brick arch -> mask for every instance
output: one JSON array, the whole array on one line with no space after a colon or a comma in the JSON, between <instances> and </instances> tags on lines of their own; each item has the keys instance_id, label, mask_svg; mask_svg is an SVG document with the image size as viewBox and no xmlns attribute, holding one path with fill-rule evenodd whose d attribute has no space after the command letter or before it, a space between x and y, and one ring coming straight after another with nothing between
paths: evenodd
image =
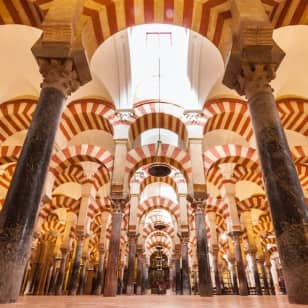
<instances>
[{"instance_id":1,"label":"brick arch","mask_svg":"<svg viewBox=\"0 0 308 308\"><path fill-rule=\"evenodd\" d=\"M16 0L14 1L10 0L2 1L2 7L0 10L0 25L9 24L18 24L31 26L35 27L40 28L43 20L43 14L38 5L34 1L24 0Z\"/></svg>"},{"instance_id":2,"label":"brick arch","mask_svg":"<svg viewBox=\"0 0 308 308\"><path fill-rule=\"evenodd\" d=\"M257 209L262 211L263 212L268 212L269 208L268 202L266 201L265 196L266 195L255 195L253 196L252 196L239 202L237 202L237 206L239 213L250 210L251 209Z\"/></svg>"},{"instance_id":3,"label":"brick arch","mask_svg":"<svg viewBox=\"0 0 308 308\"><path fill-rule=\"evenodd\" d=\"M259 218L259 220L257 225L255 225L253 229L256 234L258 234L263 231L264 232L269 233L273 233L273 226L271 218L269 214L270 213L262 215Z\"/></svg>"},{"instance_id":4,"label":"brick arch","mask_svg":"<svg viewBox=\"0 0 308 308\"><path fill-rule=\"evenodd\" d=\"M177 147L167 144L162 144L156 156L156 144L152 144L141 147L135 148L128 152L126 159L126 166L125 170L127 174L131 177L137 169L146 164L154 163L154 157L156 162L163 162L169 164L182 172L188 183L190 178L192 170L191 161L189 155L184 151Z\"/></svg>"},{"instance_id":5,"label":"brick arch","mask_svg":"<svg viewBox=\"0 0 308 308\"><path fill-rule=\"evenodd\" d=\"M100 147L92 145L83 144L81 145L77 145L68 147L62 150L55 153L52 156L50 164L50 171L56 175L66 168L70 165L77 164L82 161L94 161L98 162L102 164L107 168L110 173L112 172L113 164L113 155L108 151Z\"/></svg>"},{"instance_id":6,"label":"brick arch","mask_svg":"<svg viewBox=\"0 0 308 308\"><path fill-rule=\"evenodd\" d=\"M253 132L247 107L247 103L237 99L214 99L206 102L203 112L207 120L206 124L205 124L203 133L204 135L214 130L230 130L238 134L243 137L248 143L253 135Z\"/></svg>"},{"instance_id":7,"label":"brick arch","mask_svg":"<svg viewBox=\"0 0 308 308\"><path fill-rule=\"evenodd\" d=\"M166 113L161 112L161 113L156 112L152 112L144 115L136 119L131 125L129 131L129 140L133 143L135 139L139 136L144 132L151 129L160 128L166 129L173 132L178 135L179 139L186 143L187 137L187 132L185 124L177 117L173 115Z\"/></svg>"},{"instance_id":8,"label":"brick arch","mask_svg":"<svg viewBox=\"0 0 308 308\"><path fill-rule=\"evenodd\" d=\"M296 98L289 97L291 98L286 98L277 100L277 107L280 117L281 122L284 129L295 131L304 135L304 136L308 136L308 108L306 107L308 104L308 99Z\"/></svg>"},{"instance_id":9,"label":"brick arch","mask_svg":"<svg viewBox=\"0 0 308 308\"><path fill-rule=\"evenodd\" d=\"M111 203L109 197L106 197L102 198L97 198L94 202L89 205L88 212L88 217L92 219L98 214L105 211L109 211L112 212L112 208Z\"/></svg>"},{"instance_id":10,"label":"brick arch","mask_svg":"<svg viewBox=\"0 0 308 308\"><path fill-rule=\"evenodd\" d=\"M252 148L248 148L240 145L232 144L227 144L225 145L219 145L212 148L204 152L203 157L204 167L207 173L211 167L215 164L220 161L227 162L234 162L246 166L254 163L258 161L257 153L256 149Z\"/></svg>"},{"instance_id":11,"label":"brick arch","mask_svg":"<svg viewBox=\"0 0 308 308\"><path fill-rule=\"evenodd\" d=\"M260 168L258 162L248 161L249 160L244 160L240 163L244 163L243 164L238 164L234 169L233 178L236 182L241 181L249 181L254 183L260 186L261 187L263 187L262 176ZM223 177L219 169L219 165L216 163L208 172L207 177L207 181L215 186L220 190L223 184Z\"/></svg>"},{"instance_id":12,"label":"brick arch","mask_svg":"<svg viewBox=\"0 0 308 308\"><path fill-rule=\"evenodd\" d=\"M108 101L101 99L82 99L71 102L65 109L61 119L60 126L60 130L68 142L74 136L81 132L88 130L95 129L102 130L112 135L113 135L113 128L111 122L115 114L113 105Z\"/></svg>"},{"instance_id":13,"label":"brick arch","mask_svg":"<svg viewBox=\"0 0 308 308\"><path fill-rule=\"evenodd\" d=\"M172 215L176 218L178 218L180 214L180 209L179 204L178 204L171 200L171 199L160 196L153 196L138 204L137 213L137 217L141 218L144 214L146 214L155 209L164 209L166 210Z\"/></svg>"},{"instance_id":14,"label":"brick arch","mask_svg":"<svg viewBox=\"0 0 308 308\"><path fill-rule=\"evenodd\" d=\"M20 131L27 130L31 124L32 116L36 107L37 101L33 99L21 98L20 99L12 100L5 102L0 105L0 142L4 141L9 137Z\"/></svg>"},{"instance_id":15,"label":"brick arch","mask_svg":"<svg viewBox=\"0 0 308 308\"><path fill-rule=\"evenodd\" d=\"M142 192L146 187L147 186L154 183L162 183L166 184L170 186L174 189L175 192L177 192L177 185L175 181L170 177L162 177L162 178L151 176L147 176L140 184L140 193L142 193Z\"/></svg>"},{"instance_id":16,"label":"brick arch","mask_svg":"<svg viewBox=\"0 0 308 308\"><path fill-rule=\"evenodd\" d=\"M303 147L301 146L296 146L291 149L291 151L292 157L294 161L295 164L303 164L308 163L308 146Z\"/></svg>"},{"instance_id":17,"label":"brick arch","mask_svg":"<svg viewBox=\"0 0 308 308\"><path fill-rule=\"evenodd\" d=\"M21 152L22 148L21 146L1 146L0 149L0 165L17 161Z\"/></svg>"},{"instance_id":18,"label":"brick arch","mask_svg":"<svg viewBox=\"0 0 308 308\"><path fill-rule=\"evenodd\" d=\"M49 202L45 203L41 209L40 208L39 216L45 219L55 210L59 208L65 208L70 211L78 215L79 210L80 206L80 200L76 200L70 197L62 195L55 195Z\"/></svg>"},{"instance_id":19,"label":"brick arch","mask_svg":"<svg viewBox=\"0 0 308 308\"><path fill-rule=\"evenodd\" d=\"M41 230L43 233L47 233L51 231L55 231L58 233L64 233L65 227L65 225L60 222L56 215L55 215L52 214L47 217L46 218L44 222L42 223Z\"/></svg>"}]
</instances>

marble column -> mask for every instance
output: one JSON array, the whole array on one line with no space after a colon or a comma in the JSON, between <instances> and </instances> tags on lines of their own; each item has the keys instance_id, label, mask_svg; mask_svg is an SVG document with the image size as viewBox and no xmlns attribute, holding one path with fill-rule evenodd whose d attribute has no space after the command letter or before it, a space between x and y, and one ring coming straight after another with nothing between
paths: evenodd
<instances>
[{"instance_id":1,"label":"marble column","mask_svg":"<svg viewBox=\"0 0 308 308\"><path fill-rule=\"evenodd\" d=\"M66 267L67 259L69 251L68 248L62 247L60 248L61 252L61 261L60 265L59 272L56 285L56 295L62 295L63 290L66 271Z\"/></svg>"},{"instance_id":2,"label":"marble column","mask_svg":"<svg viewBox=\"0 0 308 308\"><path fill-rule=\"evenodd\" d=\"M234 259L230 261L230 272L232 284L233 290L233 294L238 295L239 295L239 291L237 279L236 266L235 261L235 257Z\"/></svg>"},{"instance_id":3,"label":"marble column","mask_svg":"<svg viewBox=\"0 0 308 308\"><path fill-rule=\"evenodd\" d=\"M264 269L265 267L265 275L266 279L268 282L269 294L271 295L275 295L275 288L272 276L271 269L271 264L270 259L268 253L266 253L265 256Z\"/></svg>"},{"instance_id":4,"label":"marble column","mask_svg":"<svg viewBox=\"0 0 308 308\"><path fill-rule=\"evenodd\" d=\"M218 259L219 248L218 245L216 245L211 247L211 251L213 259L213 267L215 279L216 293L216 295L220 295L222 294L221 285L221 281L219 272Z\"/></svg>"},{"instance_id":5,"label":"marble column","mask_svg":"<svg viewBox=\"0 0 308 308\"><path fill-rule=\"evenodd\" d=\"M194 199L192 202L192 205L195 210L195 222L197 245L198 271L199 275L199 293L201 297L207 297L212 296L213 291L213 287L212 285L210 268L208 252L208 246L206 230L205 217L204 209L205 205L204 200L198 200Z\"/></svg>"},{"instance_id":6,"label":"marble column","mask_svg":"<svg viewBox=\"0 0 308 308\"><path fill-rule=\"evenodd\" d=\"M80 267L84 242L85 239L84 230L83 228L78 229L76 231L77 242L74 260L73 262L72 271L68 288L68 294L71 295L76 295L77 293L79 283Z\"/></svg>"},{"instance_id":7,"label":"marble column","mask_svg":"<svg viewBox=\"0 0 308 308\"><path fill-rule=\"evenodd\" d=\"M137 237L135 232L129 232L128 235L129 250L128 255L128 276L127 289L126 294L129 295L133 295L134 293L134 289L135 269L135 264Z\"/></svg>"},{"instance_id":8,"label":"marble column","mask_svg":"<svg viewBox=\"0 0 308 308\"><path fill-rule=\"evenodd\" d=\"M77 294L79 295L83 295L86 283L87 275L87 269L88 257L86 256L82 256L82 263L80 271L80 276L78 289Z\"/></svg>"},{"instance_id":9,"label":"marble column","mask_svg":"<svg viewBox=\"0 0 308 308\"><path fill-rule=\"evenodd\" d=\"M224 78L225 85L236 90L241 95L245 95L248 101L248 107L256 141L263 177L267 198L269 202L270 209L289 300L291 303L308 304L308 237L307 232L308 212L303 193L291 155L284 130L281 124L273 92L270 83L275 77L275 73L284 56L283 52L277 45L273 39L273 28L265 11L258 12L258 24L254 16L249 16L246 11L241 18L242 7L234 5L238 12L239 21L233 29L234 42ZM248 32L252 35L247 39ZM262 6L258 9L262 11Z\"/></svg>"},{"instance_id":10,"label":"marble column","mask_svg":"<svg viewBox=\"0 0 308 308\"><path fill-rule=\"evenodd\" d=\"M240 239L242 232L238 231L234 231L230 233L229 234L232 238L234 246L234 251L236 263L237 272L239 283L239 295L244 296L248 295L248 287L246 275L243 262L242 253L240 242Z\"/></svg>"},{"instance_id":11,"label":"marble column","mask_svg":"<svg viewBox=\"0 0 308 308\"><path fill-rule=\"evenodd\" d=\"M249 250L249 253L251 258L252 264L252 268L255 284L256 290L256 294L258 295L262 295L262 291L260 279L257 262L256 255L257 252L254 250Z\"/></svg>"},{"instance_id":12,"label":"marble column","mask_svg":"<svg viewBox=\"0 0 308 308\"><path fill-rule=\"evenodd\" d=\"M98 248L99 254L99 262L97 272L97 276L95 289L93 293L96 295L101 295L103 287L104 279L104 271L105 253L104 244L100 244Z\"/></svg>"},{"instance_id":13,"label":"marble column","mask_svg":"<svg viewBox=\"0 0 308 308\"><path fill-rule=\"evenodd\" d=\"M182 289L183 295L190 295L191 293L190 279L189 266L188 250L188 246L189 240L188 235L185 234L185 235L182 234L181 244L182 244L181 248L182 264Z\"/></svg>"},{"instance_id":14,"label":"marble column","mask_svg":"<svg viewBox=\"0 0 308 308\"><path fill-rule=\"evenodd\" d=\"M270 295L270 293L268 281L267 275L264 263L265 260L263 259L258 258L257 260L257 264L258 264L261 271L262 276L263 280L264 294L265 295Z\"/></svg>"},{"instance_id":15,"label":"marble column","mask_svg":"<svg viewBox=\"0 0 308 308\"><path fill-rule=\"evenodd\" d=\"M176 295L181 295L182 293L182 276L181 272L180 257L177 257L176 262L175 260L176 277Z\"/></svg>"},{"instance_id":16,"label":"marble column","mask_svg":"<svg viewBox=\"0 0 308 308\"><path fill-rule=\"evenodd\" d=\"M77 89L77 76L73 74L74 70L72 60L45 60L41 65L41 71L44 76L44 80L38 103L11 182L0 217L0 266L1 270L0 281L0 303L6 303L15 302L18 296L25 266L28 259L31 243L33 230L43 190L45 180L52 151L56 132L58 127L66 96L72 91ZM61 87L56 85L55 77L58 81Z\"/></svg>"},{"instance_id":17,"label":"marble column","mask_svg":"<svg viewBox=\"0 0 308 308\"><path fill-rule=\"evenodd\" d=\"M144 262L143 249L139 249L138 247L137 252L137 274L136 289L136 293L137 295L141 295L142 294L142 290L143 284L142 286L143 280L143 268L144 268L143 264Z\"/></svg>"},{"instance_id":18,"label":"marble column","mask_svg":"<svg viewBox=\"0 0 308 308\"><path fill-rule=\"evenodd\" d=\"M120 195L110 197L111 199L113 210L111 228L111 234L109 247L108 266L107 264L106 275L104 289L104 296L108 297L112 297L116 296L117 292L118 278L118 271L120 251L121 226L122 222L122 210L127 200L126 198L123 198L122 194L118 194Z\"/></svg>"}]
</instances>

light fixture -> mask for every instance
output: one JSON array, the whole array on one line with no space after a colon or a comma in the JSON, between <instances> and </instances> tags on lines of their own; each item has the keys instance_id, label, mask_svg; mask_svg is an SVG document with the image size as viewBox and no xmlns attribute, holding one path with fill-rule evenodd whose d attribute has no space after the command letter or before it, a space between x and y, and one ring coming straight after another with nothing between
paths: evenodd
<instances>
[{"instance_id":1,"label":"light fixture","mask_svg":"<svg viewBox=\"0 0 308 308\"><path fill-rule=\"evenodd\" d=\"M171 172L171 168L167 165L169 164L162 163L158 161L159 150L160 150L162 144L160 130L160 92L161 94L160 83L161 72L160 65L160 56L159 54L158 61L158 137L156 145L156 149L154 158L154 162L149 167L148 171L151 176L158 177L164 177L168 176ZM160 36L158 36L158 39L160 39Z\"/></svg>"}]
</instances>

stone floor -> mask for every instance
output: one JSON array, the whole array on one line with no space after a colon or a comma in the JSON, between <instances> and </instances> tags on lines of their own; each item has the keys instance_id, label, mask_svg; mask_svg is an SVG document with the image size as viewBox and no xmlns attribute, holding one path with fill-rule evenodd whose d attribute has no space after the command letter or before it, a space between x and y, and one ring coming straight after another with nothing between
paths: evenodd
<instances>
[{"instance_id":1,"label":"stone floor","mask_svg":"<svg viewBox=\"0 0 308 308\"><path fill-rule=\"evenodd\" d=\"M251 296L247 297L233 296L218 296L211 298L201 298L198 296L177 296L167 295L163 296L155 295L151 296L121 296L114 298L107 298L95 296L30 296L20 297L16 304L4 304L0 305L0 308L54 308L96 308L100 307L105 308L123 307L128 308L132 307L147 308L197 308L201 307L216 308L283 308L308 307L301 305L289 305L286 296Z\"/></svg>"}]
</instances>

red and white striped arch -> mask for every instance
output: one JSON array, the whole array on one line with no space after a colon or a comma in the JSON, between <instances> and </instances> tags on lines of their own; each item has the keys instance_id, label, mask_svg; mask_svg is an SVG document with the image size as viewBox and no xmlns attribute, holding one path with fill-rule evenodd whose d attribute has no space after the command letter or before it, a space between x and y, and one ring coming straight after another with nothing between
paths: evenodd
<instances>
[{"instance_id":1,"label":"red and white striped arch","mask_svg":"<svg viewBox=\"0 0 308 308\"><path fill-rule=\"evenodd\" d=\"M7 190L9 188L13 174L15 170L16 164L17 163L13 162L9 164L4 168L6 169L1 169L5 172L1 175L0 180L0 186Z\"/></svg>"},{"instance_id":2,"label":"red and white striped arch","mask_svg":"<svg viewBox=\"0 0 308 308\"><path fill-rule=\"evenodd\" d=\"M9 137L20 131L25 130L29 128L32 118L33 113L36 107L37 101L32 99L20 99L16 100L10 101L0 104L0 142L4 141Z\"/></svg>"},{"instance_id":3,"label":"red and white striped arch","mask_svg":"<svg viewBox=\"0 0 308 308\"><path fill-rule=\"evenodd\" d=\"M295 164L304 164L308 163L308 146L303 147L301 146L296 146L292 148L291 151L293 158Z\"/></svg>"},{"instance_id":4,"label":"red and white striped arch","mask_svg":"<svg viewBox=\"0 0 308 308\"><path fill-rule=\"evenodd\" d=\"M212 148L204 152L203 156L204 166L207 174L212 166L218 162L233 162L246 167L247 168L252 168L254 164L258 161L257 153L256 149L252 148L248 148L240 145L232 144L227 144L225 145L219 145Z\"/></svg>"},{"instance_id":5,"label":"red and white striped arch","mask_svg":"<svg viewBox=\"0 0 308 308\"><path fill-rule=\"evenodd\" d=\"M50 231L54 231L54 232L59 234L64 233L65 225L60 222L56 215L49 215L45 220L42 225L41 230L42 233L49 233Z\"/></svg>"},{"instance_id":6,"label":"red and white striped arch","mask_svg":"<svg viewBox=\"0 0 308 308\"><path fill-rule=\"evenodd\" d=\"M239 134L239 135L244 137L248 143L253 135L251 123L247 109L247 103L239 100L233 99L222 99L218 100L213 100L206 102L204 110L205 117L208 118L204 128L204 135L209 132L220 129L223 130L230 130Z\"/></svg>"},{"instance_id":7,"label":"red and white striped arch","mask_svg":"<svg viewBox=\"0 0 308 308\"><path fill-rule=\"evenodd\" d=\"M206 213L214 211L215 213L216 211L216 215L220 214L223 218L227 218L229 214L228 213L228 207L227 205L222 199L213 197L209 197L207 200L206 211Z\"/></svg>"},{"instance_id":8,"label":"red and white striped arch","mask_svg":"<svg viewBox=\"0 0 308 308\"><path fill-rule=\"evenodd\" d=\"M153 232L156 231L155 226L155 219L151 217L151 222L144 227L143 231L143 235L146 237ZM172 239L175 235L175 230L173 226L171 225L166 225L166 228L164 230Z\"/></svg>"},{"instance_id":9,"label":"red and white striped arch","mask_svg":"<svg viewBox=\"0 0 308 308\"><path fill-rule=\"evenodd\" d=\"M266 195L255 195L243 200L242 200L239 202L237 202L237 206L238 210L240 213L252 209L256 209L260 210L264 212L268 212L269 208L268 202L266 201L265 196Z\"/></svg>"},{"instance_id":10,"label":"red and white striped arch","mask_svg":"<svg viewBox=\"0 0 308 308\"><path fill-rule=\"evenodd\" d=\"M144 165L148 164L153 163L155 158L155 162L163 162L169 164L179 170L183 173L187 181L190 179L192 170L191 161L188 153L177 147L167 144L162 144L160 147L158 152L156 153L157 144L151 144L133 149L127 153L126 162L126 166L125 170L128 174L130 178L135 172L139 168Z\"/></svg>"},{"instance_id":11,"label":"red and white striped arch","mask_svg":"<svg viewBox=\"0 0 308 308\"><path fill-rule=\"evenodd\" d=\"M179 139L186 143L187 137L187 131L185 125L181 120L181 119L171 114L165 113L160 113L154 112L156 113L149 113L142 116L136 119L131 125L129 131L129 140L133 143L135 139L139 137L142 133L148 130L158 128L163 128L171 131L178 135Z\"/></svg>"},{"instance_id":12,"label":"red and white striped arch","mask_svg":"<svg viewBox=\"0 0 308 308\"><path fill-rule=\"evenodd\" d=\"M156 248L157 245L162 245L165 250L163 248L163 253L170 254L172 249L172 241L170 237L166 232L162 231L155 231L149 235L148 236L145 241L145 247L149 254L150 256L153 252L157 251Z\"/></svg>"},{"instance_id":13,"label":"red and white striped arch","mask_svg":"<svg viewBox=\"0 0 308 308\"><path fill-rule=\"evenodd\" d=\"M297 163L296 168L301 185L303 188L303 189L308 191L308 166L303 164L298 164ZM307 205L308 207L308 204Z\"/></svg>"},{"instance_id":14,"label":"red and white striped arch","mask_svg":"<svg viewBox=\"0 0 308 308\"><path fill-rule=\"evenodd\" d=\"M252 162L247 164L250 167L248 168L245 166L241 165L237 165L234 169L233 178L236 182L241 181L249 181L257 184L262 187L263 186L262 177L261 171L258 163L256 162ZM207 181L218 188L220 190L223 184L223 178L221 173L219 169L219 164L215 164L209 171L207 175Z\"/></svg>"},{"instance_id":15,"label":"red and white striped arch","mask_svg":"<svg viewBox=\"0 0 308 308\"><path fill-rule=\"evenodd\" d=\"M21 152L22 147L20 146L1 146L0 149L0 165L10 163L15 163L18 159Z\"/></svg>"},{"instance_id":16,"label":"red and white striped arch","mask_svg":"<svg viewBox=\"0 0 308 308\"><path fill-rule=\"evenodd\" d=\"M59 208L65 208L72 212L73 212L77 215L78 215L80 204L80 200L76 200L70 197L62 195L55 195L57 196L53 196L52 200L44 204L42 208L40 209L39 216L45 219L55 210Z\"/></svg>"},{"instance_id":17,"label":"red and white striped arch","mask_svg":"<svg viewBox=\"0 0 308 308\"><path fill-rule=\"evenodd\" d=\"M111 202L110 201L109 197L105 197L103 198L97 198L94 202L89 205L88 212L88 217L92 219L98 215L99 214L105 211L109 211L112 212Z\"/></svg>"},{"instance_id":18,"label":"red and white striped arch","mask_svg":"<svg viewBox=\"0 0 308 308\"><path fill-rule=\"evenodd\" d=\"M288 98L284 99L277 100L277 105L280 116L281 122L285 129L292 130L300 133L304 135L304 136L308 136L308 100L299 98Z\"/></svg>"},{"instance_id":19,"label":"red and white striped arch","mask_svg":"<svg viewBox=\"0 0 308 308\"><path fill-rule=\"evenodd\" d=\"M153 196L148 199L147 199L138 205L138 208L137 217L141 218L142 216L152 210L157 209L164 209L166 210L177 218L179 217L180 213L180 209L179 204L176 203L170 199L160 196Z\"/></svg>"},{"instance_id":20,"label":"red and white striped arch","mask_svg":"<svg viewBox=\"0 0 308 308\"><path fill-rule=\"evenodd\" d=\"M57 152L52 156L50 164L50 171L56 176L71 165L77 164L82 161L95 161L100 163L104 165L108 170L111 174L113 167L113 155L108 151L100 147L92 145L83 144L81 145L77 145L68 147L62 150Z\"/></svg>"},{"instance_id":21,"label":"red and white striped arch","mask_svg":"<svg viewBox=\"0 0 308 308\"><path fill-rule=\"evenodd\" d=\"M273 235L273 226L272 221L269 214L264 214L259 217L259 221L257 225L254 226L254 229L253 229L256 234L258 234L263 231L264 232L268 233L272 233Z\"/></svg>"},{"instance_id":22,"label":"red and white striped arch","mask_svg":"<svg viewBox=\"0 0 308 308\"><path fill-rule=\"evenodd\" d=\"M140 193L142 193L142 192L145 188L147 186L154 183L163 183L168 185L172 187L176 193L178 191L177 186L177 184L172 177L169 176L165 177L159 177L149 176L145 178L144 179L140 184Z\"/></svg>"},{"instance_id":23,"label":"red and white striped arch","mask_svg":"<svg viewBox=\"0 0 308 308\"><path fill-rule=\"evenodd\" d=\"M113 128L110 122L114 117L115 114L112 103L102 99L88 99L83 99L71 102L66 108L62 116L60 124L60 130L68 142L74 136L81 132L88 130L94 129L101 130L105 131L113 136Z\"/></svg>"}]
</instances>

